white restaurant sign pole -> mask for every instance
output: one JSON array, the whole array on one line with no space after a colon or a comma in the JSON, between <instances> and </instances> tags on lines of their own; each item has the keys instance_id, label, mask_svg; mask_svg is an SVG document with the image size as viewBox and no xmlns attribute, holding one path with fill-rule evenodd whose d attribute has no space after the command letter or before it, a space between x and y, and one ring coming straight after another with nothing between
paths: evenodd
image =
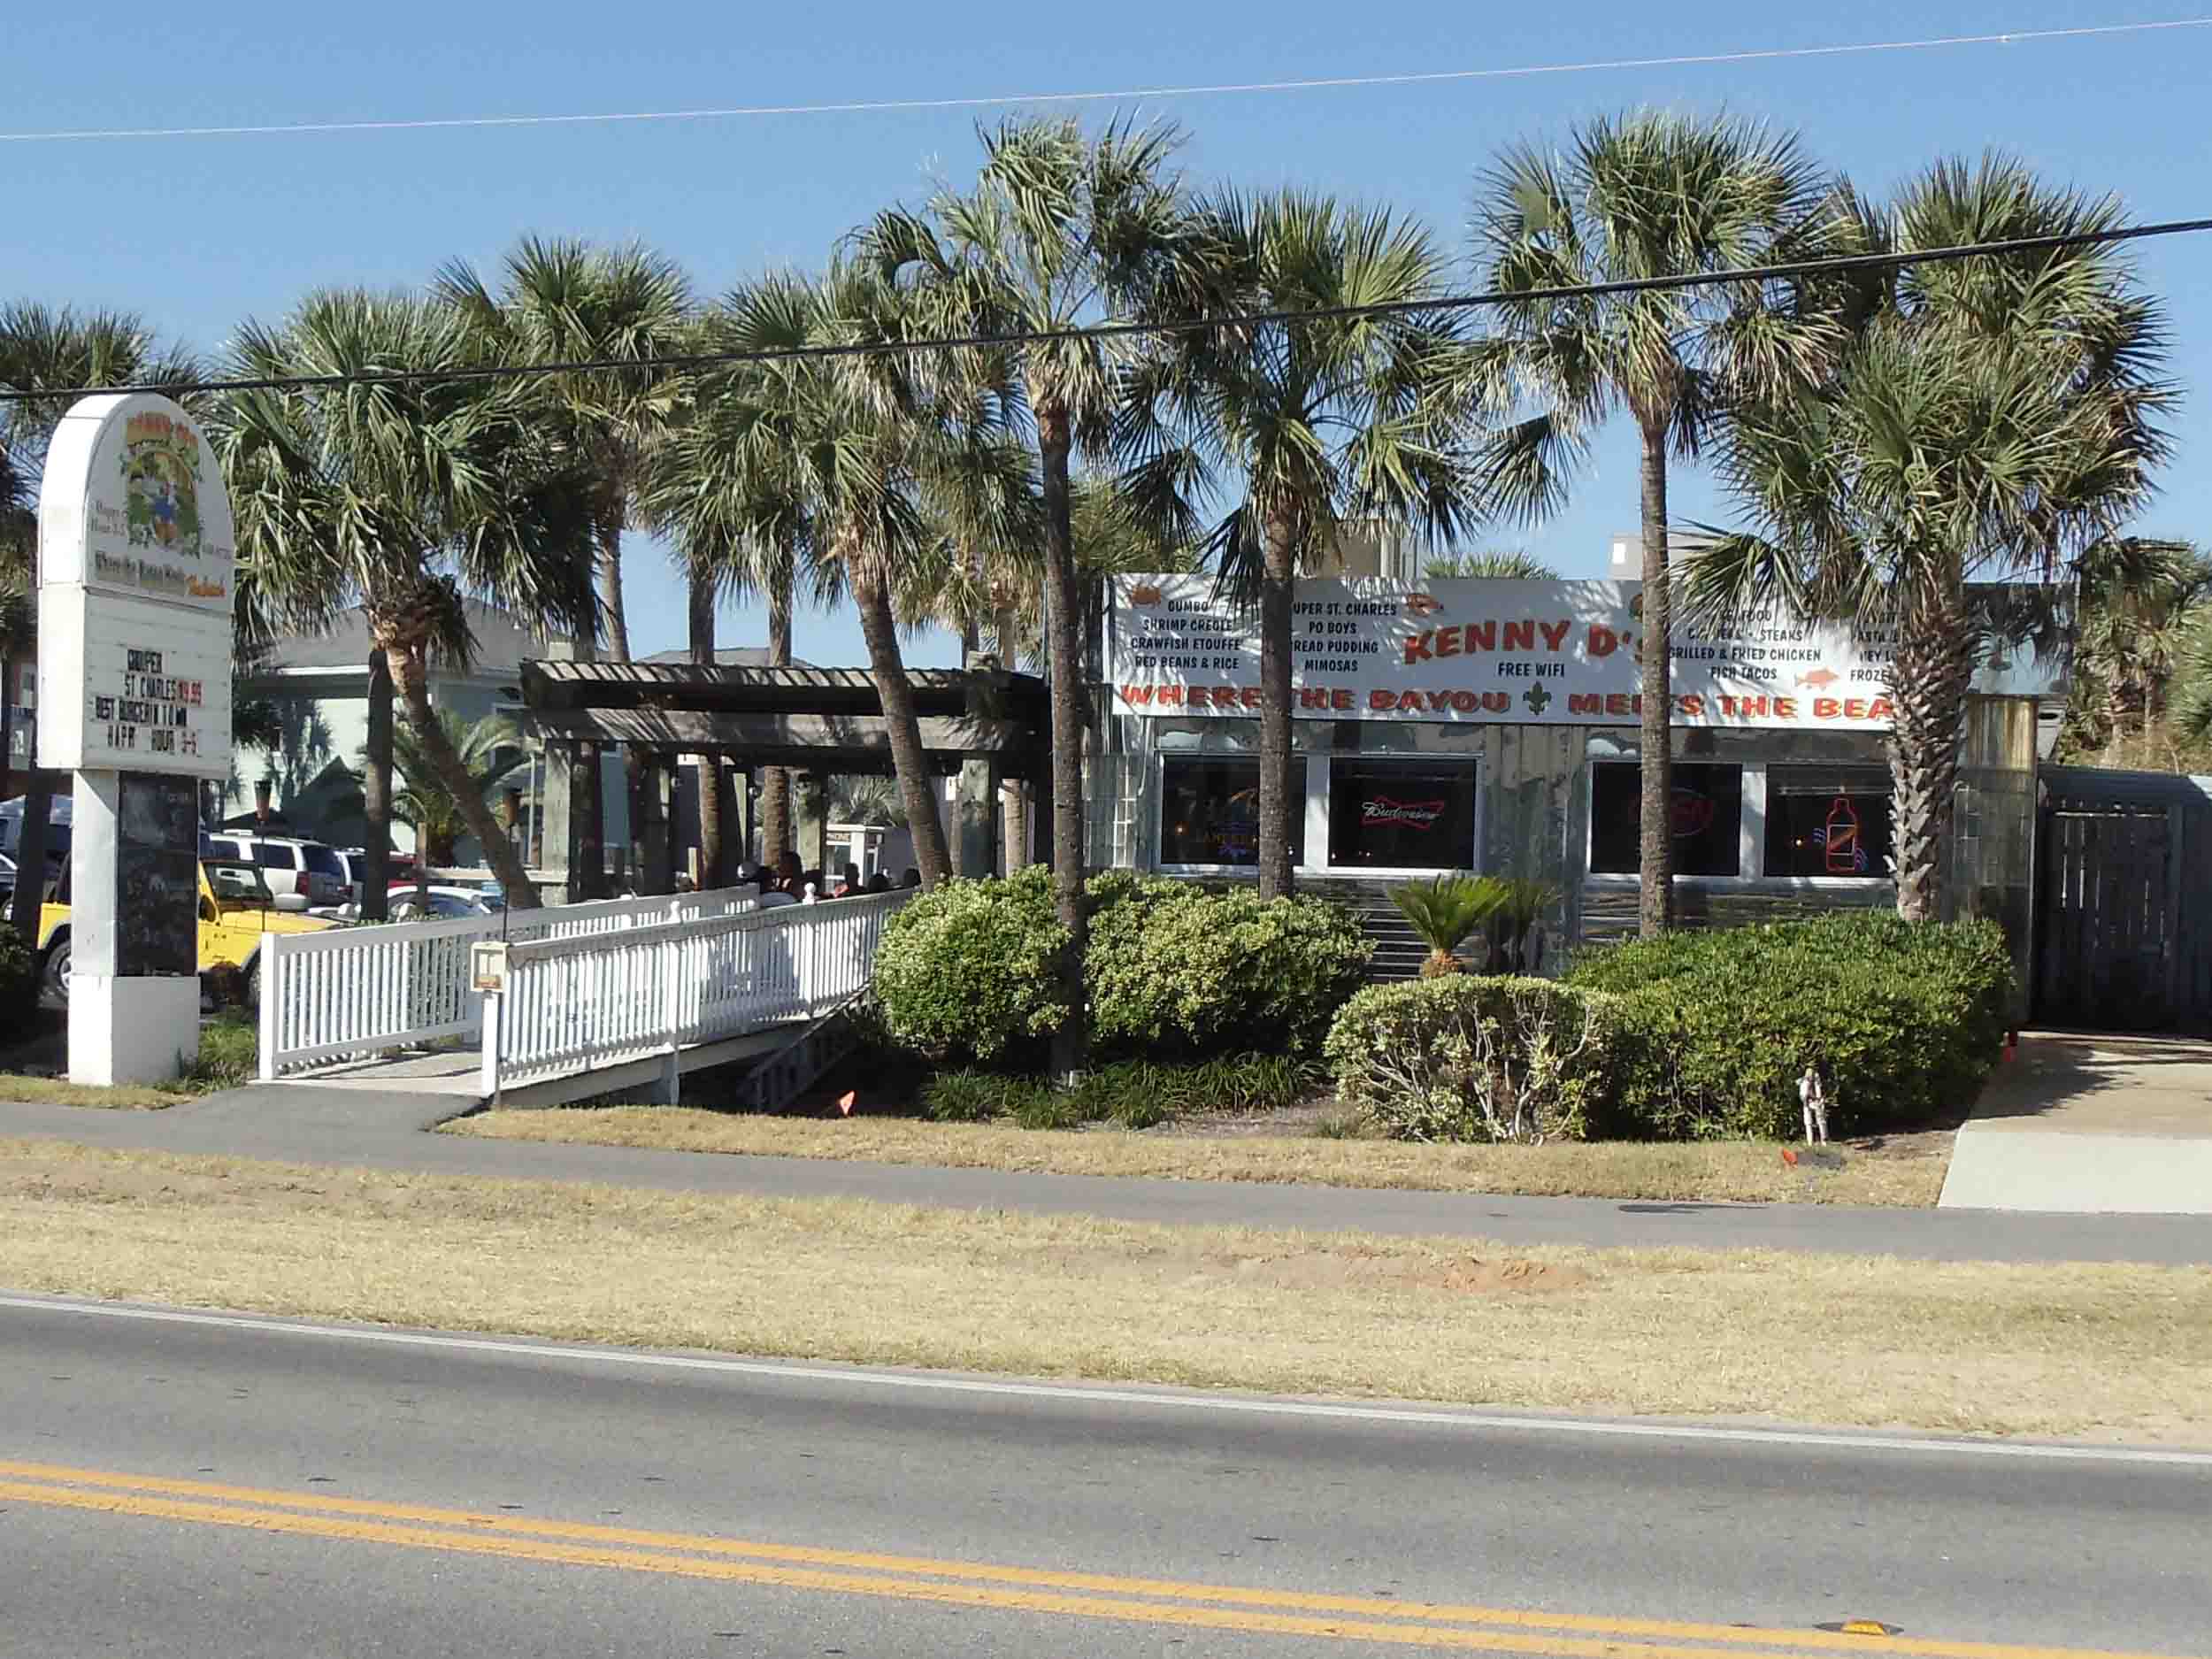
<instances>
[{"instance_id":1,"label":"white restaurant sign pole","mask_svg":"<svg viewBox=\"0 0 2212 1659\"><path fill-rule=\"evenodd\" d=\"M165 396L103 395L81 400L60 423L50 448L40 497L38 733L40 764L73 772L68 1070L72 1082L99 1085L165 1079L197 1056L198 848L201 780L226 779L230 760L234 526L213 449L191 418Z\"/></svg>"}]
</instances>

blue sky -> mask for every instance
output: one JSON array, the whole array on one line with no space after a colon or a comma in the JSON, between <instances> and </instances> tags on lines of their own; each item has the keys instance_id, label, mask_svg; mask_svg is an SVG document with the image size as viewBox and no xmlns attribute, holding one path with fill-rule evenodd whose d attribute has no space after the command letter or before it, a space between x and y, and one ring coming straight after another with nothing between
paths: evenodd
<instances>
[{"instance_id":1,"label":"blue sky","mask_svg":"<svg viewBox=\"0 0 2212 1659\"><path fill-rule=\"evenodd\" d=\"M804 6L387 4L358 9L225 0L145 28L96 8L12 7L0 71L0 130L283 123L926 98L1560 64L2092 26L2193 15L2131 0L1870 4L1812 12L1740 4L1494 8L1415 0L1379 7L1126 0L1107 8L959 4ZM414 285L455 255L488 267L524 232L647 242L680 258L705 293L768 266L814 264L837 236L879 205L972 173L974 111L949 111L504 129L0 143L7 230L0 296L138 309L164 332L211 352L242 316L273 319L317 285ZM1257 188L1289 182L1389 203L1424 218L1458 250L1474 172L1506 142L1560 134L1575 119L1640 104L1737 111L1800 128L1816 154L1881 191L1937 155L2009 147L2052 177L2121 195L2145 220L2212 213L2212 152L2203 141L2212 27L2127 36L1389 88L1155 99L1134 107L1185 124L1190 174ZM2146 528L2212 536L2212 419L2193 394L2212 376L2212 235L2145 245L2140 268L2172 308L2175 372L2193 396L2178 423L2179 452ZM1602 444L1569 511L1530 533L1503 526L1492 541L1531 546L1572 576L1602 574L1609 537L1636 521L1633 450L1619 431ZM626 589L634 649L682 642L681 595L660 549L634 537ZM803 617L798 650L818 663L864 661L849 617ZM1721 509L1701 478L1686 472L1674 489L1678 516L1714 517ZM725 644L758 641L759 615L733 607L721 620ZM950 661L949 641L918 643L917 664Z\"/></svg>"}]
</instances>

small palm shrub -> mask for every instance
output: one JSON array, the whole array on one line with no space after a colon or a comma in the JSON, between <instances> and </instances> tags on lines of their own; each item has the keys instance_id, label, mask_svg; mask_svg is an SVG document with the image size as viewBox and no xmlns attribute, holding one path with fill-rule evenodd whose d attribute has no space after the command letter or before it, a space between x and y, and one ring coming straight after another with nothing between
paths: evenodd
<instances>
[{"instance_id":1,"label":"small palm shrub","mask_svg":"<svg viewBox=\"0 0 2212 1659\"><path fill-rule=\"evenodd\" d=\"M1460 874L1442 874L1428 881L1405 883L1391 890L1391 897L1416 934L1430 949L1419 972L1422 978L1460 972L1464 965L1455 953L1457 946L1496 911L1502 900L1501 884L1494 879Z\"/></svg>"}]
</instances>

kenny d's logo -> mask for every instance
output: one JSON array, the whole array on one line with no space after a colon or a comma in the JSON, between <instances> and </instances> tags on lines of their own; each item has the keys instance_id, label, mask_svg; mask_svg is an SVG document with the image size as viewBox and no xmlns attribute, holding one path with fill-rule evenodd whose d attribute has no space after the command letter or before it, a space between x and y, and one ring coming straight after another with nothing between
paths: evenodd
<instances>
[{"instance_id":1,"label":"kenny d's logo","mask_svg":"<svg viewBox=\"0 0 2212 1659\"><path fill-rule=\"evenodd\" d=\"M127 539L130 546L177 553L197 560L203 556L202 528L196 495L201 445L194 430L156 411L131 417L127 425L120 469L127 499Z\"/></svg>"}]
</instances>

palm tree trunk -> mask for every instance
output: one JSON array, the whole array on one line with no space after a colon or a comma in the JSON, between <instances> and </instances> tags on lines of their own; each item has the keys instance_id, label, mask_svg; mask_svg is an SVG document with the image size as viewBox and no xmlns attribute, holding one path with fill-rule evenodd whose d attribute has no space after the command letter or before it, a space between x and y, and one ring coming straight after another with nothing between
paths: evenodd
<instances>
[{"instance_id":1,"label":"palm tree trunk","mask_svg":"<svg viewBox=\"0 0 2212 1659\"><path fill-rule=\"evenodd\" d=\"M721 789L722 760L718 751L701 754L696 774L700 857L700 887L709 891L722 887L726 879L723 839ZM692 572L688 597L688 643L693 664L712 668L716 662L716 588L707 572Z\"/></svg>"},{"instance_id":2,"label":"palm tree trunk","mask_svg":"<svg viewBox=\"0 0 2212 1659\"><path fill-rule=\"evenodd\" d=\"M1958 772L1958 747L1965 699L1972 674L1972 649L1962 585L1955 581L1920 614L1901 617L1890 684L1895 710L1891 740L1894 856L1899 916L1913 923L1939 919L1943 874Z\"/></svg>"},{"instance_id":3,"label":"palm tree trunk","mask_svg":"<svg viewBox=\"0 0 2212 1659\"><path fill-rule=\"evenodd\" d=\"M1085 729L1082 647L1082 600L1073 544L1070 475L1071 426L1066 407L1048 403L1037 411L1045 526L1044 599L1050 706L1054 885L1056 913L1068 938L1056 965L1057 989L1071 1014L1051 1038L1050 1066L1055 1080L1064 1086L1079 1077L1087 1065L1088 1037L1084 975L1088 934L1082 759Z\"/></svg>"},{"instance_id":4,"label":"palm tree trunk","mask_svg":"<svg viewBox=\"0 0 2212 1659\"><path fill-rule=\"evenodd\" d=\"M389 857L392 795L394 686L388 656L373 649L367 663L365 772L363 784L365 865L361 918L379 922L388 919Z\"/></svg>"},{"instance_id":5,"label":"palm tree trunk","mask_svg":"<svg viewBox=\"0 0 2212 1659\"><path fill-rule=\"evenodd\" d=\"M422 754L457 804L470 833L478 840L492 872L503 888L511 909L538 909L539 898L517 849L500 827L478 784L447 733L429 700L423 655L418 643L396 643L386 647L389 670ZM419 847L419 865L427 865L429 849Z\"/></svg>"},{"instance_id":6,"label":"palm tree trunk","mask_svg":"<svg viewBox=\"0 0 2212 1659\"><path fill-rule=\"evenodd\" d=\"M607 660L627 663L631 657L622 588L620 534L626 514L625 503L619 493L612 495L602 511L598 532L599 549L595 570L601 607L605 619L607 640Z\"/></svg>"},{"instance_id":7,"label":"palm tree trunk","mask_svg":"<svg viewBox=\"0 0 2212 1659\"><path fill-rule=\"evenodd\" d=\"M1003 870L1009 875L1028 864L1028 790L1025 780L1015 779L1002 784L1001 792ZM995 607L995 643L1002 667L1010 672L1018 672L1020 657L1019 634L1015 607L1009 603Z\"/></svg>"},{"instance_id":8,"label":"palm tree trunk","mask_svg":"<svg viewBox=\"0 0 2212 1659\"><path fill-rule=\"evenodd\" d=\"M1261 629L1258 863L1259 893L1263 901L1289 896L1293 883L1293 810L1303 811L1302 792L1292 789L1291 665L1293 616L1297 547L1295 523L1286 511L1276 511L1265 520L1261 592Z\"/></svg>"},{"instance_id":9,"label":"palm tree trunk","mask_svg":"<svg viewBox=\"0 0 2212 1659\"><path fill-rule=\"evenodd\" d=\"M1642 609L1639 650L1640 661L1640 934L1648 939L1664 932L1672 922L1673 892L1671 628L1671 596L1668 564L1667 425L1663 419L1640 417L1642 440L1641 474Z\"/></svg>"},{"instance_id":10,"label":"palm tree trunk","mask_svg":"<svg viewBox=\"0 0 2212 1659\"><path fill-rule=\"evenodd\" d=\"M853 584L872 672L881 703L894 764L914 843L917 863L926 888L940 886L951 872L945 832L931 783L911 684L904 668L887 583L873 572L856 578Z\"/></svg>"},{"instance_id":11,"label":"palm tree trunk","mask_svg":"<svg viewBox=\"0 0 2212 1659\"><path fill-rule=\"evenodd\" d=\"M763 864L772 870L776 868L784 853L792 848L791 781L787 769L770 766L762 771L760 806ZM793 583L787 572L784 577L768 585L768 650L771 667L788 667L793 655Z\"/></svg>"}]
</instances>

